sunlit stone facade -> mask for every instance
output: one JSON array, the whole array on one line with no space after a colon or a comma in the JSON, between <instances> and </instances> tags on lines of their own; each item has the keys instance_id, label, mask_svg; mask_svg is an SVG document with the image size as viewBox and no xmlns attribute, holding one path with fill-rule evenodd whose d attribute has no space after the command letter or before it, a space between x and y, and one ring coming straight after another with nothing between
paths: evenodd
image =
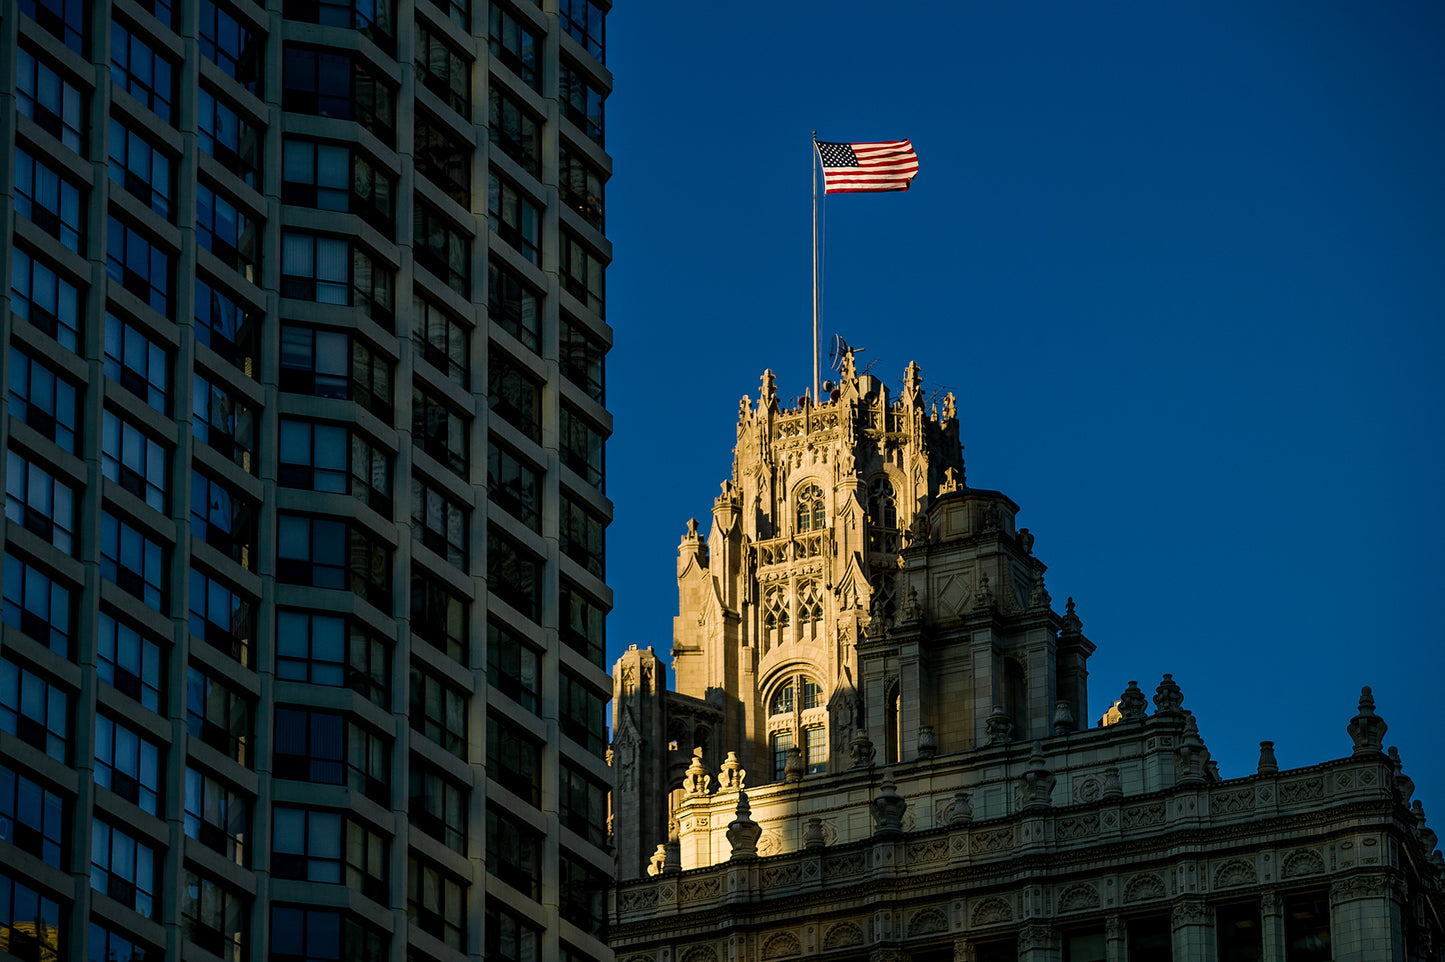
<instances>
[{"instance_id":1,"label":"sunlit stone facade","mask_svg":"<svg viewBox=\"0 0 1445 962\"><path fill-rule=\"evenodd\" d=\"M1442 860L1397 754L1384 751L1385 727L1366 689L1355 712L1341 711L1343 759L1281 772L1264 742L1256 775L1222 781L1179 686L1166 674L1150 697L1131 681L1102 727L1087 728L1087 659L1094 650L1071 600L1056 612L1018 506L1003 494L966 485L954 398L926 399L918 368L910 364L897 397L875 378L857 374L849 355L836 388L823 403L784 410L766 373L759 401L741 404L733 476L723 483L706 537L691 521L678 553L679 608L671 651L677 690L666 690L666 666L651 649L629 649L614 666L614 813L619 864L609 939L621 962L741 962L792 958L932 962L1150 962L1154 960L1351 960L1440 958Z\"/></svg>"}]
</instances>

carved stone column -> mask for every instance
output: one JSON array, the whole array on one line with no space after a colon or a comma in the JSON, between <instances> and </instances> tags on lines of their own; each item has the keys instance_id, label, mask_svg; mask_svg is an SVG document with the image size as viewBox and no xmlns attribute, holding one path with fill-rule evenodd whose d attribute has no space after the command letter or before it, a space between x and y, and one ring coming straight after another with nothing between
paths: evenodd
<instances>
[{"instance_id":1,"label":"carved stone column","mask_svg":"<svg viewBox=\"0 0 1445 962\"><path fill-rule=\"evenodd\" d=\"M1214 913L1203 899L1187 898L1176 901L1172 907L1171 920L1174 962L1214 962L1217 954Z\"/></svg>"},{"instance_id":2,"label":"carved stone column","mask_svg":"<svg viewBox=\"0 0 1445 962\"><path fill-rule=\"evenodd\" d=\"M869 962L908 962L908 958L902 950L896 947L879 947L873 949L870 953L869 958Z\"/></svg>"},{"instance_id":3,"label":"carved stone column","mask_svg":"<svg viewBox=\"0 0 1445 962\"><path fill-rule=\"evenodd\" d=\"M1119 915L1108 915L1105 920L1105 940L1106 962L1126 962L1127 954L1127 929L1124 921Z\"/></svg>"},{"instance_id":4,"label":"carved stone column","mask_svg":"<svg viewBox=\"0 0 1445 962\"><path fill-rule=\"evenodd\" d=\"M972 943L965 937L956 937L953 943L953 962L975 962L975 955Z\"/></svg>"},{"instance_id":5,"label":"carved stone column","mask_svg":"<svg viewBox=\"0 0 1445 962\"><path fill-rule=\"evenodd\" d=\"M1381 873L1357 873L1335 881L1330 888L1332 948L1334 962L1364 962L1375 959L1403 959L1405 954L1400 896L1394 877Z\"/></svg>"},{"instance_id":6,"label":"carved stone column","mask_svg":"<svg viewBox=\"0 0 1445 962\"><path fill-rule=\"evenodd\" d=\"M1287 948L1286 943L1282 899L1276 892L1266 892L1261 895L1260 907L1262 928L1262 962L1285 962Z\"/></svg>"},{"instance_id":7,"label":"carved stone column","mask_svg":"<svg viewBox=\"0 0 1445 962\"><path fill-rule=\"evenodd\" d=\"M1019 931L1017 947L1019 962L1060 962L1061 957L1060 940L1051 927L1043 923L1030 923L1022 926Z\"/></svg>"}]
</instances>

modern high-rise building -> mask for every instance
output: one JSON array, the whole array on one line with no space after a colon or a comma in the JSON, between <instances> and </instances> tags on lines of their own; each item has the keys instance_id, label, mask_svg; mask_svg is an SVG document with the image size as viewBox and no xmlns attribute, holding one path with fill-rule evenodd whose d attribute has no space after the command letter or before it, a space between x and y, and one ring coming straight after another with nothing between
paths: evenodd
<instances>
[{"instance_id":1,"label":"modern high-rise building","mask_svg":"<svg viewBox=\"0 0 1445 962\"><path fill-rule=\"evenodd\" d=\"M590 0L19 0L0 5L0 283L4 413L0 426L6 484L0 689L0 951L28 960L610 960L600 933L610 866L607 813L604 533L612 510L603 492L604 360L612 335L604 319L604 220L605 6Z\"/></svg>"}]
</instances>

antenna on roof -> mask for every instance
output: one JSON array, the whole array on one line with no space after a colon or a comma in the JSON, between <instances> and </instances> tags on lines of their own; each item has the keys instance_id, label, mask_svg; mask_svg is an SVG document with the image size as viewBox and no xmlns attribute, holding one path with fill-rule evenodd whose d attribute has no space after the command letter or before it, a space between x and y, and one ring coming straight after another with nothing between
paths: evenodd
<instances>
[{"instance_id":1,"label":"antenna on roof","mask_svg":"<svg viewBox=\"0 0 1445 962\"><path fill-rule=\"evenodd\" d=\"M847 353L862 354L866 348L855 348L850 345L839 335L834 334L829 353L830 368L837 373L842 373L842 359Z\"/></svg>"}]
</instances>

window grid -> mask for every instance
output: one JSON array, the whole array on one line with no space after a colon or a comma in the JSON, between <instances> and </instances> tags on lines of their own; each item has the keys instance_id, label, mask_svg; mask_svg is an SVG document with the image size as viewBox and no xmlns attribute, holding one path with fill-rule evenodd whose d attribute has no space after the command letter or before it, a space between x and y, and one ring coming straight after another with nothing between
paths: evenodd
<instances>
[{"instance_id":1,"label":"window grid","mask_svg":"<svg viewBox=\"0 0 1445 962\"><path fill-rule=\"evenodd\" d=\"M37 461L28 458L18 450L10 450L6 460L6 486L5 517L21 527L40 537L68 556L74 549L75 493L73 488L58 480Z\"/></svg>"},{"instance_id":2,"label":"window grid","mask_svg":"<svg viewBox=\"0 0 1445 962\"><path fill-rule=\"evenodd\" d=\"M11 312L42 331L68 350L77 351L82 317L79 288L64 279L40 258L18 246L14 246L11 258Z\"/></svg>"},{"instance_id":3,"label":"window grid","mask_svg":"<svg viewBox=\"0 0 1445 962\"><path fill-rule=\"evenodd\" d=\"M28 150L18 146L15 150L15 182L14 209L17 214L30 220L33 224L71 250L82 254L82 190L49 165L31 154Z\"/></svg>"}]
</instances>

